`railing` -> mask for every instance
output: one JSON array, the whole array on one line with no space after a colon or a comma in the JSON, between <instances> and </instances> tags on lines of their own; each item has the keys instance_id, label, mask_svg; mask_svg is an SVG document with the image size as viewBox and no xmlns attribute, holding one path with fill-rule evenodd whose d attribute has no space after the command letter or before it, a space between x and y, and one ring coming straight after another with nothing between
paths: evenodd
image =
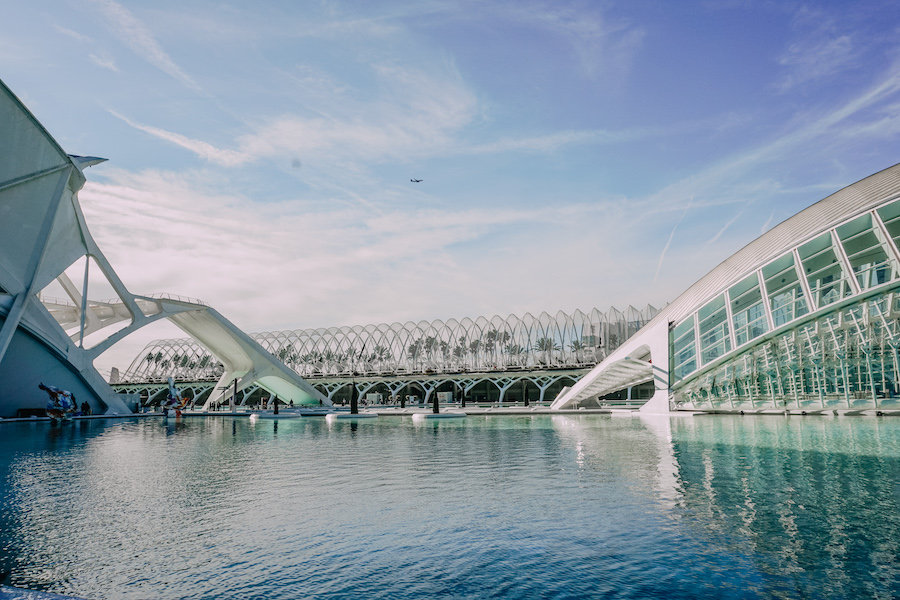
<instances>
[{"instance_id":1,"label":"railing","mask_svg":"<svg viewBox=\"0 0 900 600\"><path fill-rule=\"evenodd\" d=\"M64 306L75 308L79 307L70 299L66 298L66 299L54 297L46 296L39 296L40 303Z\"/></svg>"},{"instance_id":2,"label":"railing","mask_svg":"<svg viewBox=\"0 0 900 600\"><path fill-rule=\"evenodd\" d=\"M154 293L146 296L147 297L157 299L170 300L206 306L210 306L204 301L196 298L178 295L166 292L162 292L158 293Z\"/></svg>"}]
</instances>

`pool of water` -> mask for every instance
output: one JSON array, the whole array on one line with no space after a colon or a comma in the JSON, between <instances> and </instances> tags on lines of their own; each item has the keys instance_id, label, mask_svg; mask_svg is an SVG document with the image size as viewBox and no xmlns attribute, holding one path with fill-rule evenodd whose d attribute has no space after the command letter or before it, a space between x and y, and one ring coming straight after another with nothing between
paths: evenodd
<instances>
[{"instance_id":1,"label":"pool of water","mask_svg":"<svg viewBox=\"0 0 900 600\"><path fill-rule=\"evenodd\" d=\"M0 569L12 569L11 584L92 598L726 598L897 597L900 589L900 418L716 416L645 419L587 415L477 417L419 424L401 417L329 424L317 417L276 421L223 417L192 417L172 424L159 419L81 421L52 427L45 423L0 424Z\"/></svg>"}]
</instances>

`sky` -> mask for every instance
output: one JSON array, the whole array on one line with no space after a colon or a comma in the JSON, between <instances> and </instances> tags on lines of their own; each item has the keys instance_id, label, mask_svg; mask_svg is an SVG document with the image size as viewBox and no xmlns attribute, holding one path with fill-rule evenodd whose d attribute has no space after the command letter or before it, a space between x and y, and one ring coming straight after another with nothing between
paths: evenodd
<instances>
[{"instance_id":1,"label":"sky","mask_svg":"<svg viewBox=\"0 0 900 600\"><path fill-rule=\"evenodd\" d=\"M167 292L203 299L247 332L259 331L645 305L663 306L724 259L778 223L841 188L900 161L900 4L894 1L824 2L713 0L702 2L623 1L391 2L37 0L7 3L0 21L0 76L68 153L106 157L108 162L90 168L79 198L92 234L130 292ZM136 333L99 359L98 368L125 368L149 339L184 336L170 324Z\"/></svg>"}]
</instances>

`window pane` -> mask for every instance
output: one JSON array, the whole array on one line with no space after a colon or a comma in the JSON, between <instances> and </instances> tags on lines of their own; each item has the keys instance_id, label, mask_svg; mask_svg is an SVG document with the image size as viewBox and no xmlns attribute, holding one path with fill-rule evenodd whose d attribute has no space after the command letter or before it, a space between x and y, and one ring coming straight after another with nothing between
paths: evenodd
<instances>
[{"instance_id":1,"label":"window pane","mask_svg":"<svg viewBox=\"0 0 900 600\"><path fill-rule=\"evenodd\" d=\"M900 201L896 201L878 209L878 213L891 237L892 237L895 243L900 243Z\"/></svg>"},{"instance_id":2,"label":"window pane","mask_svg":"<svg viewBox=\"0 0 900 600\"><path fill-rule=\"evenodd\" d=\"M754 274L732 287L729 291L736 341L739 346L767 332L768 326L765 316L765 312L757 274Z\"/></svg>"},{"instance_id":3,"label":"window pane","mask_svg":"<svg viewBox=\"0 0 900 600\"><path fill-rule=\"evenodd\" d=\"M850 222L837 228L837 232L861 289L867 289L887 282L896 276L888 259L888 255L880 238L880 231L876 231L873 227L872 219L870 214L865 214Z\"/></svg>"},{"instance_id":4,"label":"window pane","mask_svg":"<svg viewBox=\"0 0 900 600\"><path fill-rule=\"evenodd\" d=\"M799 251L804 273L808 281L815 306L820 308L840 300L852 294L852 290L847 281L833 247L830 233L826 233L800 247Z\"/></svg>"},{"instance_id":5,"label":"window pane","mask_svg":"<svg viewBox=\"0 0 900 600\"><path fill-rule=\"evenodd\" d=\"M797 318L807 313L808 309L805 298L795 266L793 254L787 253L766 266L762 270L772 312L774 324L776 328Z\"/></svg>"},{"instance_id":6,"label":"window pane","mask_svg":"<svg viewBox=\"0 0 900 600\"><path fill-rule=\"evenodd\" d=\"M680 379L697 369L696 354L696 347L694 327L694 315L674 328L671 335L672 345L673 367L673 374L676 379Z\"/></svg>"},{"instance_id":7,"label":"window pane","mask_svg":"<svg viewBox=\"0 0 900 600\"><path fill-rule=\"evenodd\" d=\"M698 312L700 345L701 353L701 363L706 364L725 354L731 350L724 295L724 293L701 308Z\"/></svg>"}]
</instances>

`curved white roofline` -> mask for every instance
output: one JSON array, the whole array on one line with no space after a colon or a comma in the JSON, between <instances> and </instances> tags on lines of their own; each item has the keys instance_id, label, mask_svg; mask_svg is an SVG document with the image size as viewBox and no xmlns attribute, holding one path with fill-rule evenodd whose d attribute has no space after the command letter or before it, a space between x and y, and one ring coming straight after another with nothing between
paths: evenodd
<instances>
[{"instance_id":1,"label":"curved white roofline","mask_svg":"<svg viewBox=\"0 0 900 600\"><path fill-rule=\"evenodd\" d=\"M729 257L693 284L625 343L608 356L574 386L560 395L552 404L552 409L561 409L595 396L608 393L637 382L633 368L627 377L616 377L614 373L621 373L623 363L634 363L635 359L648 359L643 352L643 348L651 348L651 355L643 370L643 381L656 380L656 391L653 397L641 410L647 412L668 412L669 358L668 328L670 324L677 323L736 283L786 252L860 214L900 197L900 162L848 186L817 202L782 222L757 238ZM642 356L632 356L636 352Z\"/></svg>"},{"instance_id":2,"label":"curved white roofline","mask_svg":"<svg viewBox=\"0 0 900 600\"><path fill-rule=\"evenodd\" d=\"M848 186L815 203L782 222L760 236L720 263L659 312L657 316L648 323L647 327L659 321L677 322L692 313L695 309L789 249L817 236L851 217L883 203L892 197L900 195L900 162Z\"/></svg>"}]
</instances>

